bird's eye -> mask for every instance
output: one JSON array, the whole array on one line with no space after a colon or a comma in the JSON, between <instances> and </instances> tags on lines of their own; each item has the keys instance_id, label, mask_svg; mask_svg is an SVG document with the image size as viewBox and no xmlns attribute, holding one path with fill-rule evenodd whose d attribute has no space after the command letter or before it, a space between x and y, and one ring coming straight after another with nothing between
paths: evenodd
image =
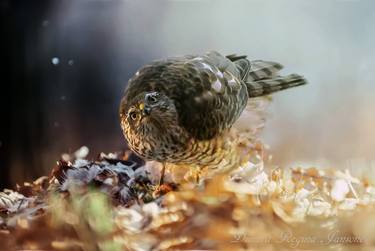
<instances>
[{"instance_id":1,"label":"bird's eye","mask_svg":"<svg viewBox=\"0 0 375 251\"><path fill-rule=\"evenodd\" d=\"M146 96L146 101L151 104L152 104L157 102L157 99L155 95L150 95L150 94Z\"/></svg>"},{"instance_id":2,"label":"bird's eye","mask_svg":"<svg viewBox=\"0 0 375 251\"><path fill-rule=\"evenodd\" d=\"M132 120L136 120L138 116L136 112L134 111L132 112L130 112L129 115Z\"/></svg>"}]
</instances>

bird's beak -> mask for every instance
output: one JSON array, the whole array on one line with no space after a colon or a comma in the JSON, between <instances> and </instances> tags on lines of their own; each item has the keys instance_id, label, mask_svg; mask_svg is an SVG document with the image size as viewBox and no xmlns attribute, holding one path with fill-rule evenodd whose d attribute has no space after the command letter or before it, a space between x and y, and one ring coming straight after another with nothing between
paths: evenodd
<instances>
[{"instance_id":1,"label":"bird's beak","mask_svg":"<svg viewBox=\"0 0 375 251\"><path fill-rule=\"evenodd\" d=\"M139 108L142 112L143 117L144 116L147 116L151 114L151 109L152 111L151 107L148 106L143 103L142 102L139 106Z\"/></svg>"},{"instance_id":2,"label":"bird's beak","mask_svg":"<svg viewBox=\"0 0 375 251\"><path fill-rule=\"evenodd\" d=\"M145 106L143 110L142 111L142 115L147 116L151 114L151 109L152 111L151 107Z\"/></svg>"}]
</instances>

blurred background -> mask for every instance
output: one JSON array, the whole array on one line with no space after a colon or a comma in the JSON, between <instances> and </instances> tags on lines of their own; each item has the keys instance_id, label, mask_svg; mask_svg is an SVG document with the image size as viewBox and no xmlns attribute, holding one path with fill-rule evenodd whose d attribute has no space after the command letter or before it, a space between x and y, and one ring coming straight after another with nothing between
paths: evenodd
<instances>
[{"instance_id":1,"label":"blurred background","mask_svg":"<svg viewBox=\"0 0 375 251\"><path fill-rule=\"evenodd\" d=\"M141 66L151 60L177 55L201 53L214 49L224 54L236 53L249 55L250 59L275 60L285 65L284 74L293 72L305 75L310 85L274 95L274 100L269 110L269 120L262 136L273 154L275 164L286 166L297 165L365 169L374 167L375 137L373 130L375 123L375 51L373 47L375 43L375 2L371 0L268 0L226 0L54 0L48 1L0 0L2 55L0 157L0 187L12 187L17 183L47 174L63 153L72 153L85 144L90 150L90 159L102 152L111 152L125 149L126 145L119 126L118 107L122 92L132 74Z\"/></svg>"}]
</instances>

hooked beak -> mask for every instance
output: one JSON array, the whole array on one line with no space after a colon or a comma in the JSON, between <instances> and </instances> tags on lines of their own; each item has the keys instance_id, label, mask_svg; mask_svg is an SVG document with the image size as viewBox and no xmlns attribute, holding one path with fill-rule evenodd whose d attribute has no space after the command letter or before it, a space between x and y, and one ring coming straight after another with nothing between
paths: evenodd
<instances>
[{"instance_id":1,"label":"hooked beak","mask_svg":"<svg viewBox=\"0 0 375 251\"><path fill-rule=\"evenodd\" d=\"M147 106L146 105L142 111L142 115L147 116L151 114L151 110L153 110L149 107Z\"/></svg>"},{"instance_id":2,"label":"hooked beak","mask_svg":"<svg viewBox=\"0 0 375 251\"><path fill-rule=\"evenodd\" d=\"M142 115L145 116L147 116L151 114L151 109L152 111L151 107L148 106L143 103L142 102L139 106L140 110L142 111Z\"/></svg>"}]
</instances>

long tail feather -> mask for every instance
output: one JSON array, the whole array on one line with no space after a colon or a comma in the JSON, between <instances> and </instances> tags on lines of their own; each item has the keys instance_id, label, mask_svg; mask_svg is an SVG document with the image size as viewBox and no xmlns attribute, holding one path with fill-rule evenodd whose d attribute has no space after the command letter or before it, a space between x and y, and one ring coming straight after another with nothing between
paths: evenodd
<instances>
[{"instance_id":1,"label":"long tail feather","mask_svg":"<svg viewBox=\"0 0 375 251\"><path fill-rule=\"evenodd\" d=\"M257 97L267 95L275 92L293 87L302 85L307 84L307 83L306 79L302 76L295 74L289 74L291 75L284 76L280 76L270 79L259 80L254 82L248 82L246 83L247 85L249 97Z\"/></svg>"},{"instance_id":2,"label":"long tail feather","mask_svg":"<svg viewBox=\"0 0 375 251\"><path fill-rule=\"evenodd\" d=\"M251 66L251 68L248 75L247 82L252 82L264 79L268 79L276 77L279 73L279 72L283 67L284 66L279 63L270 61L257 60L255 60L250 62Z\"/></svg>"}]
</instances>

